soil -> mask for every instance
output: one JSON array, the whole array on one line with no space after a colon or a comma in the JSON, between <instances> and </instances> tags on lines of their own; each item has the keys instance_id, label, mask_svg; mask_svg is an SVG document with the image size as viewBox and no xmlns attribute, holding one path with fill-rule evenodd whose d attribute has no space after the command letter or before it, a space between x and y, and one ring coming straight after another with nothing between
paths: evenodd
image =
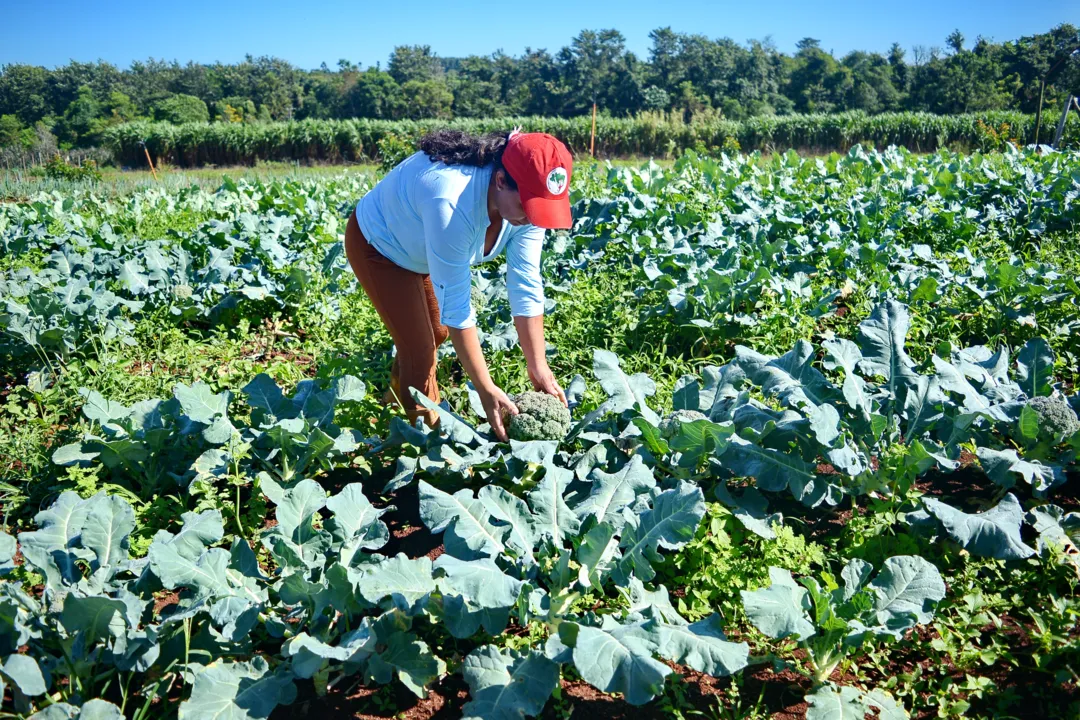
<instances>
[{"instance_id":1,"label":"soil","mask_svg":"<svg viewBox=\"0 0 1080 720\"><path fill-rule=\"evenodd\" d=\"M155 594L153 612L156 617L166 608L179 603L180 597L178 591L163 591Z\"/></svg>"}]
</instances>

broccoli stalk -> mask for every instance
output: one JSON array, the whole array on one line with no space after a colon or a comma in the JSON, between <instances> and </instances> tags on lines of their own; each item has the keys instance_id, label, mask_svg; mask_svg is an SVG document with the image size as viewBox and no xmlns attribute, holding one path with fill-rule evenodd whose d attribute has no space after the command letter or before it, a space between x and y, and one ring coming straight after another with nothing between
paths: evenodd
<instances>
[{"instance_id":1,"label":"broccoli stalk","mask_svg":"<svg viewBox=\"0 0 1080 720\"><path fill-rule=\"evenodd\" d=\"M570 430L571 418L569 410L556 398L545 393L529 391L519 394L512 399L520 412L509 419L508 435L512 439L521 441L542 440L562 440Z\"/></svg>"}]
</instances>

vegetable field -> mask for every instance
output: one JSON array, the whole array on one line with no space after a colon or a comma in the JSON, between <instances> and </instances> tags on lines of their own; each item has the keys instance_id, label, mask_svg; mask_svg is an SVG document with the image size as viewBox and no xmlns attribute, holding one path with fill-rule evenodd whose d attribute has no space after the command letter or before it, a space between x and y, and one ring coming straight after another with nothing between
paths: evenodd
<instances>
[{"instance_id":1,"label":"vegetable field","mask_svg":"<svg viewBox=\"0 0 1080 720\"><path fill-rule=\"evenodd\" d=\"M1076 385L1080 355L1080 153L913 154L856 148L827 158L683 155L672 168L585 166L573 177L574 229L548 238L544 263L550 362L570 398L570 429L561 440L496 442L448 344L442 350L440 428L434 432L379 404L392 362L392 344L345 263L341 243L347 213L375 179L358 173L313 179L225 180L219 189L157 188L112 193L100 186L0 205L0 462L0 685L3 717L236 719L303 716L441 718L1075 718L1080 716L1080 426ZM475 273L474 300L493 379L510 393L529 388L497 260Z\"/></svg>"}]
</instances>

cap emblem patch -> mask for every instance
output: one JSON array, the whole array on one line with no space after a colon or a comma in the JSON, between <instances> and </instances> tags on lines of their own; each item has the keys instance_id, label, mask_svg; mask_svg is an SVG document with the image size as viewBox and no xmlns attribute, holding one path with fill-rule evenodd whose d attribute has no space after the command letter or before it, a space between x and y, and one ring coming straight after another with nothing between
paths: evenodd
<instances>
[{"instance_id":1,"label":"cap emblem patch","mask_svg":"<svg viewBox=\"0 0 1080 720\"><path fill-rule=\"evenodd\" d=\"M550 171L547 176L546 183L547 190L553 195L561 195L565 190L567 185L568 177L566 170L562 167L556 167Z\"/></svg>"}]
</instances>

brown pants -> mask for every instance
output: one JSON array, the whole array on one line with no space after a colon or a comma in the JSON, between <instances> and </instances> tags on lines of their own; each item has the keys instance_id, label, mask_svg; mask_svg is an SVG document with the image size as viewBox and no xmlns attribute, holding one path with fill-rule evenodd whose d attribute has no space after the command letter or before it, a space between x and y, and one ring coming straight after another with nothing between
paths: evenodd
<instances>
[{"instance_id":1,"label":"brown pants","mask_svg":"<svg viewBox=\"0 0 1080 720\"><path fill-rule=\"evenodd\" d=\"M449 335L448 328L440 323L440 312L429 276L416 273L402 268L378 252L364 237L353 212L350 216L346 228L344 247L349 262L356 276L388 330L397 348L392 370L391 391L384 400L389 401L393 395L401 402L411 421L421 416L430 427L435 425L437 416L433 411L418 409L408 389L413 386L437 404L440 398L436 377L436 349Z\"/></svg>"}]
</instances>

